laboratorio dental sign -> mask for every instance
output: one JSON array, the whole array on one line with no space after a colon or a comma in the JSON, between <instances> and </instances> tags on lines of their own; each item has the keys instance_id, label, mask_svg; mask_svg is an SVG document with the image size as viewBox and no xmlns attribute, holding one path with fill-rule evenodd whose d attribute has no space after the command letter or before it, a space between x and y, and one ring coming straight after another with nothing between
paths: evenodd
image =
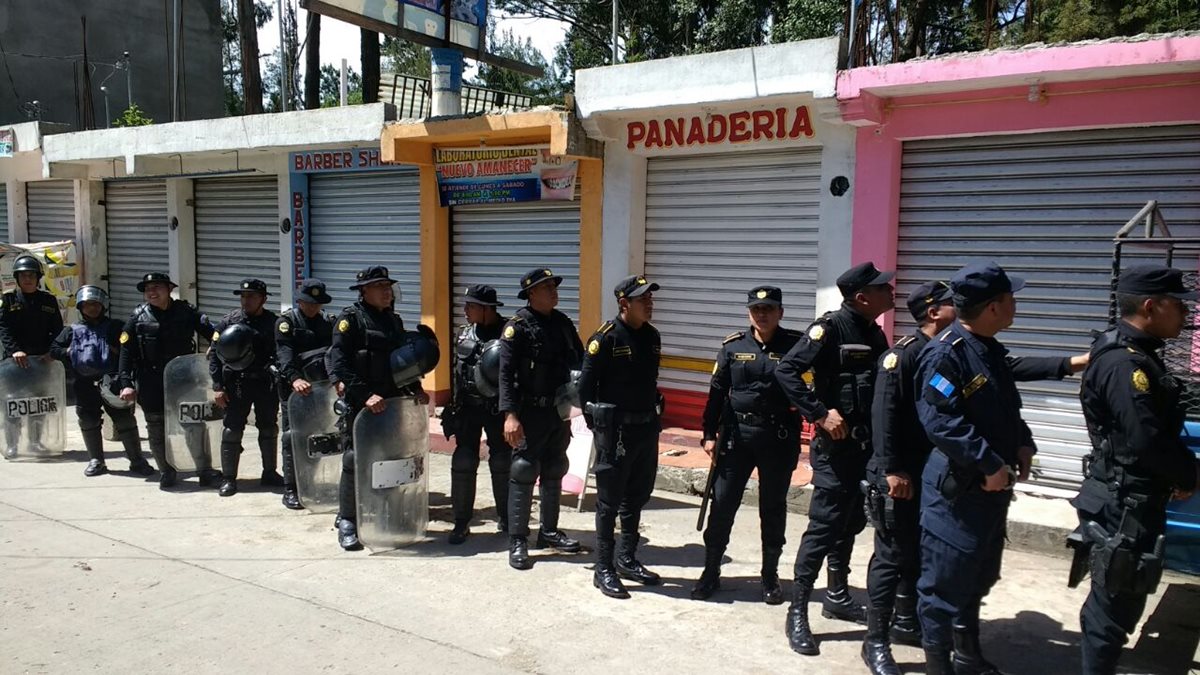
<instances>
[{"instance_id":1,"label":"laboratorio dental sign","mask_svg":"<svg viewBox=\"0 0 1200 675\"><path fill-rule=\"evenodd\" d=\"M550 154L548 146L509 146L490 148L445 148L436 150L435 163L442 206L533 201L571 201L574 196L578 161Z\"/></svg>"}]
</instances>

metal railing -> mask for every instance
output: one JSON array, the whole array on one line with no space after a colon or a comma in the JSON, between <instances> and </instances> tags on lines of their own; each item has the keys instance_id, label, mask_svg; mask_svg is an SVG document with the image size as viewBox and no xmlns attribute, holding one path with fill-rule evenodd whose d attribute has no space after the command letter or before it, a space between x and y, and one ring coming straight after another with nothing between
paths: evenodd
<instances>
[{"instance_id":1,"label":"metal railing","mask_svg":"<svg viewBox=\"0 0 1200 675\"><path fill-rule=\"evenodd\" d=\"M386 73L381 76L379 95L379 101L395 105L399 119L409 119L430 117L432 110L432 85L430 79L392 73ZM467 85L462 86L462 111L464 115L479 114L498 109L519 110L527 110L533 107L532 96Z\"/></svg>"}]
</instances>

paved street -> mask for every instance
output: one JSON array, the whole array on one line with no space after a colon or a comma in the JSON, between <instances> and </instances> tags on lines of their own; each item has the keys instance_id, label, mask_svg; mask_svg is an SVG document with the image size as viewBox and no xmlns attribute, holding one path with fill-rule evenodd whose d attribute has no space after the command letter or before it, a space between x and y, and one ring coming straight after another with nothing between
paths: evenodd
<instances>
[{"instance_id":1,"label":"paved street","mask_svg":"<svg viewBox=\"0 0 1200 675\"><path fill-rule=\"evenodd\" d=\"M391 554L344 553L337 547L331 517L284 510L277 494L250 487L231 499L189 483L177 494L162 493L154 484L123 473L127 463L109 442L111 475L89 479L82 475L85 457L78 451L55 463L3 463L0 471L0 673L157 672L183 667L195 673L379 672L398 668L416 672L661 673L865 673L858 656L862 627L822 619L813 604L814 628L822 642L822 656L810 659L790 653L783 635L784 606L769 607L758 601L757 518L753 507L743 507L725 568L724 591L705 604L686 599L703 559L694 498L660 492L643 521L643 560L666 577L663 587L643 589L631 584L632 600L605 599L591 587L590 557L537 553L535 569L522 573L507 568L504 540L495 533L485 462L479 488L482 513L466 546L447 546L449 458L438 454L431 461L432 537L422 544ZM998 664L1013 673L1077 672L1078 611L1085 591L1065 588L1066 560L1010 551L1006 556L1005 577L984 607L986 650ZM1196 667L1200 588L1191 577L1170 576L1151 600L1135 654L1143 672L1184 673ZM591 545L592 514L568 509L562 525ZM852 581L861 599L870 537L860 538ZM248 434L242 477L257 476L259 463L252 434ZM919 650L899 647L896 655L911 673L922 670ZM792 552L807 521L792 514L787 531Z\"/></svg>"}]
</instances>

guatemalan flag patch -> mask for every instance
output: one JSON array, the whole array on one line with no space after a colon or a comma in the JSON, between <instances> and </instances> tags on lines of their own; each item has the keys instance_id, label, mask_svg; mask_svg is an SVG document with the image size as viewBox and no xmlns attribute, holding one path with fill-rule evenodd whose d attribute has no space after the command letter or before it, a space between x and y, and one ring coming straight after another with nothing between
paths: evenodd
<instances>
[{"instance_id":1,"label":"guatemalan flag patch","mask_svg":"<svg viewBox=\"0 0 1200 675\"><path fill-rule=\"evenodd\" d=\"M947 398L951 396L955 390L955 386L951 381L944 377L939 373L935 373L929 382L929 385Z\"/></svg>"}]
</instances>

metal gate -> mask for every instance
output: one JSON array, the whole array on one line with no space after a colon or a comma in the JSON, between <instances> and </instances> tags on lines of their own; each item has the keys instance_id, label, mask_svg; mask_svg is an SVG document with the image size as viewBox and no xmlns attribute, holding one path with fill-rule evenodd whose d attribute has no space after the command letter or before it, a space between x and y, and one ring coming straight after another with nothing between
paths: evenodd
<instances>
[{"instance_id":1,"label":"metal gate","mask_svg":"<svg viewBox=\"0 0 1200 675\"><path fill-rule=\"evenodd\" d=\"M280 292L281 271L278 193L275 175L246 177L195 180L194 189L195 217L195 255L198 307L215 321L219 317L238 306L238 299L233 293L242 279L250 277L264 280L269 292L277 297Z\"/></svg>"},{"instance_id":2,"label":"metal gate","mask_svg":"<svg viewBox=\"0 0 1200 675\"><path fill-rule=\"evenodd\" d=\"M725 335L747 327L746 292L756 284L773 284L783 289L787 325L801 328L814 317L817 285L821 151L820 145L781 150L649 159L647 170L645 249L645 274L663 288L655 294L654 322L662 334L664 367L659 378L664 388L698 394L671 401L691 409L672 414L673 423L695 424L709 383L714 356Z\"/></svg>"},{"instance_id":3,"label":"metal gate","mask_svg":"<svg viewBox=\"0 0 1200 675\"><path fill-rule=\"evenodd\" d=\"M169 272L168 214L166 181L110 181L105 184L105 212L108 265L108 286L111 299L110 316L126 317L144 300L142 295L135 287L145 273L153 271Z\"/></svg>"},{"instance_id":4,"label":"metal gate","mask_svg":"<svg viewBox=\"0 0 1200 675\"><path fill-rule=\"evenodd\" d=\"M8 203L7 186L0 183L0 243L10 243L8 212Z\"/></svg>"},{"instance_id":5,"label":"metal gate","mask_svg":"<svg viewBox=\"0 0 1200 675\"><path fill-rule=\"evenodd\" d=\"M74 240L76 236L75 219L75 197L74 182L67 180L30 182L26 184L28 235L28 242L40 242Z\"/></svg>"},{"instance_id":6,"label":"metal gate","mask_svg":"<svg viewBox=\"0 0 1200 675\"><path fill-rule=\"evenodd\" d=\"M415 328L421 317L420 187L418 169L313 175L309 184L310 224L310 249L312 274L326 283L329 294L334 298L329 310L337 313L357 300L357 292L349 290L358 271L369 265L386 265L392 278L398 280L396 309L409 329Z\"/></svg>"},{"instance_id":7,"label":"metal gate","mask_svg":"<svg viewBox=\"0 0 1200 675\"><path fill-rule=\"evenodd\" d=\"M517 298L520 279L529 270L545 266L563 278L558 309L579 325L580 224L580 202L578 192L574 202L536 202L459 206L452 210L452 274L455 327L465 322L459 302L467 285L486 284L496 288L500 300L505 303L504 313L508 315L526 304Z\"/></svg>"},{"instance_id":8,"label":"metal gate","mask_svg":"<svg viewBox=\"0 0 1200 675\"><path fill-rule=\"evenodd\" d=\"M1159 201L1177 237L1195 233L1200 214L1200 126L1166 126L915 141L904 145L898 242L898 305L915 284L949 277L969 259L992 259L1030 283L1019 295L1016 323L998 337L1016 355L1063 355L1087 351L1092 330L1106 328L1114 234L1151 198ZM1025 415L1039 447L1034 479L1042 485L1075 486L1082 480L1080 458L1090 450L1078 398L1079 378L1021 384ZM896 337L912 332L913 322L905 311L896 311Z\"/></svg>"}]
</instances>

